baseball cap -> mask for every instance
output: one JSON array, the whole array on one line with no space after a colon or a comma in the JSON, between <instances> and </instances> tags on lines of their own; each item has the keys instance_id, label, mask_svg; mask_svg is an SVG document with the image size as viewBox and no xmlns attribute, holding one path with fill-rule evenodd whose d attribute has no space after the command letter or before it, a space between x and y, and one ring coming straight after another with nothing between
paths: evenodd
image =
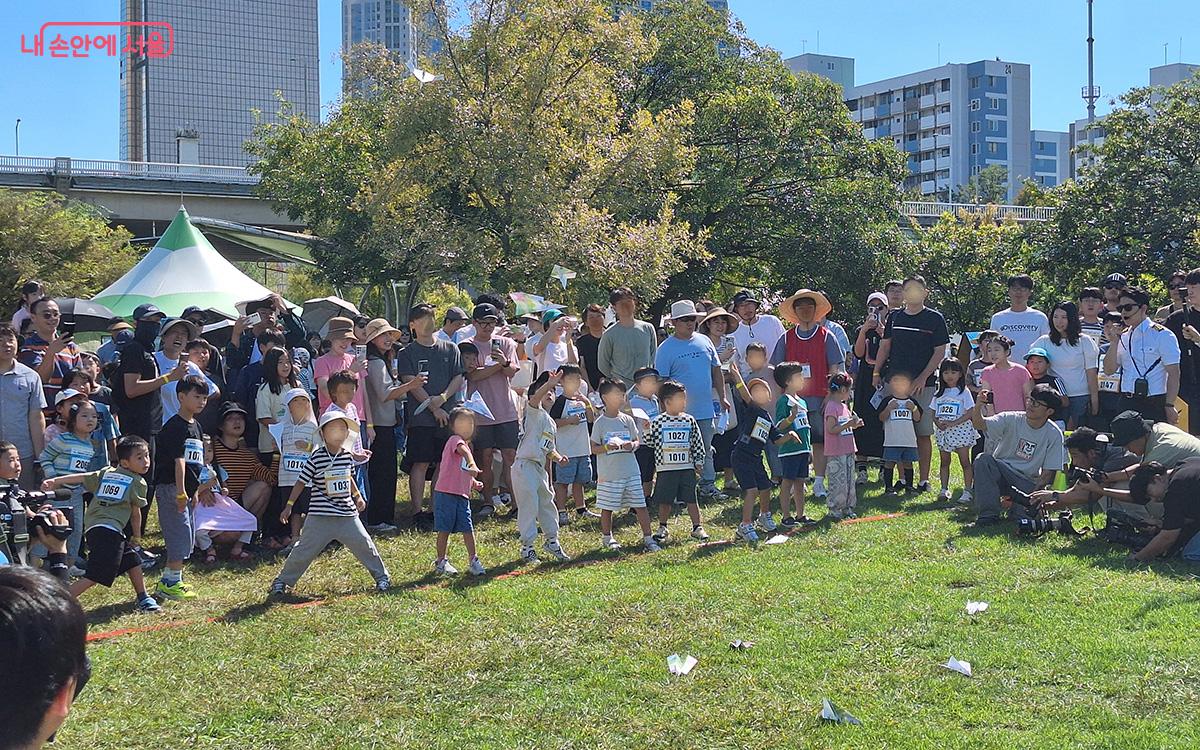
<instances>
[{"instance_id":1,"label":"baseball cap","mask_svg":"<svg viewBox=\"0 0 1200 750\"><path fill-rule=\"evenodd\" d=\"M1047 351L1041 347L1031 347L1023 358L1027 361L1030 357L1037 356L1041 357L1049 361L1050 358Z\"/></svg>"},{"instance_id":2,"label":"baseball cap","mask_svg":"<svg viewBox=\"0 0 1200 750\"><path fill-rule=\"evenodd\" d=\"M1143 419L1141 413L1131 410L1126 410L1117 415L1112 421L1110 427L1113 438L1112 442L1119 446L1126 446L1131 442L1150 433L1153 423L1152 421Z\"/></svg>"},{"instance_id":3,"label":"baseball cap","mask_svg":"<svg viewBox=\"0 0 1200 750\"><path fill-rule=\"evenodd\" d=\"M544 311L541 315L541 321L544 327L549 327L554 322L560 318L564 317L564 313L558 309L552 308Z\"/></svg>"},{"instance_id":4,"label":"baseball cap","mask_svg":"<svg viewBox=\"0 0 1200 750\"><path fill-rule=\"evenodd\" d=\"M282 397L282 400L285 405L289 404L294 400L298 398L304 398L311 401L311 398L308 392L302 388L292 388L285 392Z\"/></svg>"},{"instance_id":5,"label":"baseball cap","mask_svg":"<svg viewBox=\"0 0 1200 750\"><path fill-rule=\"evenodd\" d=\"M448 308L445 314L444 319L445 322L453 322L469 320L467 314L463 308L457 306L453 306Z\"/></svg>"},{"instance_id":6,"label":"baseball cap","mask_svg":"<svg viewBox=\"0 0 1200 750\"><path fill-rule=\"evenodd\" d=\"M230 400L222 405L220 413L222 420L232 414L241 414L244 416L248 416L248 412L238 403Z\"/></svg>"},{"instance_id":7,"label":"baseball cap","mask_svg":"<svg viewBox=\"0 0 1200 750\"><path fill-rule=\"evenodd\" d=\"M136 307L133 313L133 320L139 321L156 316L160 316L165 317L165 314L155 305L151 303L144 303Z\"/></svg>"},{"instance_id":8,"label":"baseball cap","mask_svg":"<svg viewBox=\"0 0 1200 750\"><path fill-rule=\"evenodd\" d=\"M635 383L639 382L643 379L652 377L656 379L660 379L660 374L658 370L652 367L645 367L637 369L634 373L633 378Z\"/></svg>"},{"instance_id":9,"label":"baseball cap","mask_svg":"<svg viewBox=\"0 0 1200 750\"><path fill-rule=\"evenodd\" d=\"M498 323L501 318L500 313L496 306L489 303L483 303L475 306L472 315L472 319L478 321L484 321L489 318L494 318Z\"/></svg>"},{"instance_id":10,"label":"baseball cap","mask_svg":"<svg viewBox=\"0 0 1200 750\"><path fill-rule=\"evenodd\" d=\"M1127 285L1127 277L1120 273L1112 273L1105 277L1104 283L1106 286L1113 285Z\"/></svg>"},{"instance_id":11,"label":"baseball cap","mask_svg":"<svg viewBox=\"0 0 1200 750\"><path fill-rule=\"evenodd\" d=\"M68 388L60 391L55 397L55 404L56 406L73 397L84 395L82 392L75 389Z\"/></svg>"},{"instance_id":12,"label":"baseball cap","mask_svg":"<svg viewBox=\"0 0 1200 750\"><path fill-rule=\"evenodd\" d=\"M751 302L757 305L761 306L761 301L752 295L750 291L743 289L736 293L733 298L733 307L735 308L745 302Z\"/></svg>"}]
</instances>

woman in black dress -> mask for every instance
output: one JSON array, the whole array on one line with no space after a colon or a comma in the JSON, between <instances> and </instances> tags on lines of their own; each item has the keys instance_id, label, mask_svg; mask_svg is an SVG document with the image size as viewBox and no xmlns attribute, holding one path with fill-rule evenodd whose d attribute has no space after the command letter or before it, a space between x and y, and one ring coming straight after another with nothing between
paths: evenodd
<instances>
[{"instance_id":1,"label":"woman in black dress","mask_svg":"<svg viewBox=\"0 0 1200 750\"><path fill-rule=\"evenodd\" d=\"M864 323L856 330L853 348L857 364L853 397L854 411L864 422L863 426L855 431L855 440L858 451L856 456L857 484L867 483L867 466L870 459L880 460L882 456L883 440L883 426L876 407L870 402L875 395L872 380L880 344L886 321L888 310L887 296L876 291L869 296L867 302L868 312Z\"/></svg>"}]
</instances>

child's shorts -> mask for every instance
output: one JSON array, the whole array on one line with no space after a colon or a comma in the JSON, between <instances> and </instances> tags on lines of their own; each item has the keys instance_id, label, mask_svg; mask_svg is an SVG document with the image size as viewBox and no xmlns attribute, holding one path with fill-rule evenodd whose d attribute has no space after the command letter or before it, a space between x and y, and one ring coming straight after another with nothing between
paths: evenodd
<instances>
[{"instance_id":1,"label":"child's shorts","mask_svg":"<svg viewBox=\"0 0 1200 750\"><path fill-rule=\"evenodd\" d=\"M167 559L171 561L180 561L189 559L194 545L194 525L192 508L190 504L182 511L178 509L176 498L177 491L175 484L164 485L160 484L155 487L155 496L161 532L166 549Z\"/></svg>"},{"instance_id":2,"label":"child's shorts","mask_svg":"<svg viewBox=\"0 0 1200 750\"><path fill-rule=\"evenodd\" d=\"M685 504L692 504L697 502L697 476L695 471L690 469L681 469L658 472L652 495L652 501L659 505L670 505L674 503Z\"/></svg>"},{"instance_id":3,"label":"child's shorts","mask_svg":"<svg viewBox=\"0 0 1200 750\"><path fill-rule=\"evenodd\" d=\"M641 482L639 476L630 476L619 479L602 481L598 483L596 493L597 505L601 510L616 511L632 508L644 508L646 503Z\"/></svg>"},{"instance_id":4,"label":"child's shorts","mask_svg":"<svg viewBox=\"0 0 1200 750\"><path fill-rule=\"evenodd\" d=\"M749 456L735 449L732 456L732 468L738 484L743 491L756 490L769 490L774 488L763 462L762 455Z\"/></svg>"},{"instance_id":5,"label":"child's shorts","mask_svg":"<svg viewBox=\"0 0 1200 750\"><path fill-rule=\"evenodd\" d=\"M467 533L474 532L469 500L465 497L434 491L433 496L434 531L442 533Z\"/></svg>"},{"instance_id":6,"label":"child's shorts","mask_svg":"<svg viewBox=\"0 0 1200 750\"><path fill-rule=\"evenodd\" d=\"M88 557L85 578L100 585L111 587L116 578L141 564L141 559L129 544L127 539L123 533L104 526L93 526L85 531L84 536L88 549Z\"/></svg>"},{"instance_id":7,"label":"child's shorts","mask_svg":"<svg viewBox=\"0 0 1200 750\"><path fill-rule=\"evenodd\" d=\"M883 450L883 461L888 462L913 463L918 461L918 452L916 447L899 447L893 446L889 447L885 446Z\"/></svg>"},{"instance_id":8,"label":"child's shorts","mask_svg":"<svg viewBox=\"0 0 1200 750\"><path fill-rule=\"evenodd\" d=\"M782 455L779 457L781 465L781 478L788 480L804 479L810 477L810 455L805 453L796 453L798 454Z\"/></svg>"},{"instance_id":9,"label":"child's shorts","mask_svg":"<svg viewBox=\"0 0 1200 750\"><path fill-rule=\"evenodd\" d=\"M655 473L655 464L654 449L646 446L639 446L635 451L635 457L637 461L639 469L640 479L643 484L653 481Z\"/></svg>"},{"instance_id":10,"label":"child's shorts","mask_svg":"<svg viewBox=\"0 0 1200 750\"><path fill-rule=\"evenodd\" d=\"M586 484L592 481L592 469L590 456L569 458L567 463L562 465L554 464L554 483L559 484Z\"/></svg>"}]
</instances>

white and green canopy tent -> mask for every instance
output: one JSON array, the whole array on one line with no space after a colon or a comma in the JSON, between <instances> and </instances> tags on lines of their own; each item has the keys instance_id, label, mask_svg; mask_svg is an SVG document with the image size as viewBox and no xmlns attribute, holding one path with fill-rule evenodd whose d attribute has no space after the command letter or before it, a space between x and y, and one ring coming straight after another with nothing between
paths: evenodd
<instances>
[{"instance_id":1,"label":"white and green canopy tent","mask_svg":"<svg viewBox=\"0 0 1200 750\"><path fill-rule=\"evenodd\" d=\"M232 318L238 317L237 302L264 298L273 292L247 276L219 254L209 241L191 222L187 211L182 207L152 250L127 273L96 296L93 301L109 308L118 316L129 318L137 306L146 303L153 303L169 316L179 316L186 307L193 305L222 312Z\"/></svg>"}]
</instances>

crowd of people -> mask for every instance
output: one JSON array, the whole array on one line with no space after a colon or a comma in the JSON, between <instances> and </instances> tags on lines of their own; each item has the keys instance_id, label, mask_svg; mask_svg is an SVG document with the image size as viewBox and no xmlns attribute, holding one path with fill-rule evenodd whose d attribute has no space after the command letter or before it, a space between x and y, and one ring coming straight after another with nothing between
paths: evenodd
<instances>
[{"instance_id":1,"label":"crowd of people","mask_svg":"<svg viewBox=\"0 0 1200 750\"><path fill-rule=\"evenodd\" d=\"M287 593L330 542L339 542L360 560L383 591L391 582L373 538L407 524L436 532L434 569L457 574L449 558L451 537L462 535L470 575L485 574L473 536L477 521L515 516L520 560L570 559L558 536L567 524L596 524L602 548L620 549L614 519L626 513L637 520L640 547L655 552L671 540L670 520L677 506L689 516L693 540L708 541L700 505L741 496L742 517L731 533L738 542L816 522L805 512L814 498L824 501L829 521L854 518L872 468L888 494L932 493L933 450L939 451L939 498L973 507L980 527L1096 501L1153 526L1157 533L1133 555L1143 561L1180 550L1187 560L1200 560L1200 317L1187 300L1200 298L1200 269L1168 278L1169 304L1155 309L1149 294L1117 273L1042 312L1030 305L1035 282L1024 274L1007 279L1009 307L992 315L990 329L953 340L943 315L927 305L928 287L920 275L890 282L866 299L862 316L843 314L849 334L822 292L803 288L777 302L773 315L751 291L738 291L727 308L708 301L676 300L660 320L648 322L633 291L615 288L606 307L589 303L576 319L556 306L510 317L504 296L480 294L471 309L413 306L402 332L383 319L336 317L314 332L277 295L247 302L223 348L202 337L208 313L193 306L174 319L149 303L109 325L109 338L93 353L77 344L56 303L36 281L25 285L13 324L0 326L0 481L59 494L51 509L71 530L62 541L43 535L29 550L29 561L70 576L72 594L128 576L140 609L157 611L161 599L195 598L184 562L208 565L275 552L287 556L270 592ZM165 549L156 557L140 546L143 532L155 520ZM400 474L407 475L409 508L395 505ZM951 465L958 458L963 486L951 486ZM142 572L158 566L162 576L149 587Z\"/></svg>"}]
</instances>

